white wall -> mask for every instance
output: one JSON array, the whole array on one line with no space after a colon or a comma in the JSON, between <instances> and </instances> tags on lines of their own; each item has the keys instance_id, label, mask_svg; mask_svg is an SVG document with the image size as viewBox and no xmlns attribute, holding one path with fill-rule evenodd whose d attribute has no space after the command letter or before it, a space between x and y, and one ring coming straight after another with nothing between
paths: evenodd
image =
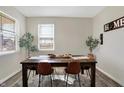
<instances>
[{"instance_id":1,"label":"white wall","mask_svg":"<svg viewBox=\"0 0 124 93\"><path fill-rule=\"evenodd\" d=\"M27 31L32 33L35 37L35 45L37 45L38 33L37 34L38 30L38 24L42 24L46 23L51 24L49 23L55 24L55 51L41 51L37 54L44 54L53 53L60 54L64 53L81 54L87 54L88 50L85 44L85 42L88 36L91 35L92 35L92 19L90 18L66 18L62 17L64 18L57 17L59 18L55 17L51 18L50 17L42 18L43 17L35 18L29 18L31 17L27 18Z\"/></svg>"},{"instance_id":2,"label":"white wall","mask_svg":"<svg viewBox=\"0 0 124 93\"><path fill-rule=\"evenodd\" d=\"M98 62L97 66L103 71L119 83L123 85L124 87L124 58L123 60L124 56L124 41L123 43L124 37L124 28L122 28L107 32L104 32L103 26L107 23L119 18L123 16L124 16L124 7L108 7L106 8L100 13L96 16L94 17L93 24L93 32L95 37L99 38L99 34L102 33L103 33L104 37L103 41L103 45L99 46L100 47L95 50L95 53L97 57Z\"/></svg>"},{"instance_id":3,"label":"white wall","mask_svg":"<svg viewBox=\"0 0 124 93\"><path fill-rule=\"evenodd\" d=\"M24 60L25 56L24 50L22 53L22 49L20 52L19 49L16 53L5 55L0 56L0 83L1 83L7 79L11 76L13 75L20 70L21 70L21 66L20 61ZM2 7L1 5L0 10L1 11L9 15L17 20L17 26L16 31L19 32L20 32L20 36L24 34L25 30L25 17L19 12L14 8L12 7ZM18 37L19 39L19 36Z\"/></svg>"},{"instance_id":4,"label":"white wall","mask_svg":"<svg viewBox=\"0 0 124 93\"><path fill-rule=\"evenodd\" d=\"M85 44L85 42L88 36L92 35L92 30L93 32L94 37L100 38L99 37L99 33L103 33L104 37L104 40L103 45L100 46L94 51L97 57L98 64L96 65L106 73L115 80L121 84L124 85L124 66L124 59L123 61L124 53L124 42L123 44L124 36L124 28L117 29L109 32L103 32L103 27L104 25L105 24L123 16L124 16L124 7L108 7L103 10L103 11L93 18L93 20L90 18L59 18L61 17L52 18L48 17L48 18L43 17L31 18L26 18L26 25L25 22L25 17L13 7L0 7L0 11L2 11L8 14L18 20L18 26L17 31L21 32L20 33L20 36L24 34L24 32L26 31L30 32L35 36L35 40L34 44L37 45L37 40L38 24L50 23L54 23L55 25L55 51L47 51L49 52L44 51L40 51L38 54L58 53L63 53L82 54L86 54L88 53L88 49ZM17 52L12 54L11 54L0 56L0 83L21 69L20 61L24 60L25 58L25 53L21 50ZM27 29L25 31L25 29L25 25Z\"/></svg>"}]
</instances>

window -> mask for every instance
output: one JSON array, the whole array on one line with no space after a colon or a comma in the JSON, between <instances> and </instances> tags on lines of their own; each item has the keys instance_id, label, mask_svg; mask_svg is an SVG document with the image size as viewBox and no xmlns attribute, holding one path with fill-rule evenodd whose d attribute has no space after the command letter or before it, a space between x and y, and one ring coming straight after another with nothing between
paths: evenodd
<instances>
[{"instance_id":1,"label":"window","mask_svg":"<svg viewBox=\"0 0 124 93\"><path fill-rule=\"evenodd\" d=\"M39 50L54 50L54 24L39 24L38 27L38 46Z\"/></svg>"},{"instance_id":2,"label":"window","mask_svg":"<svg viewBox=\"0 0 124 93\"><path fill-rule=\"evenodd\" d=\"M15 37L15 21L6 15L2 13L0 13L0 54L7 52L13 51L16 50Z\"/></svg>"}]
</instances>

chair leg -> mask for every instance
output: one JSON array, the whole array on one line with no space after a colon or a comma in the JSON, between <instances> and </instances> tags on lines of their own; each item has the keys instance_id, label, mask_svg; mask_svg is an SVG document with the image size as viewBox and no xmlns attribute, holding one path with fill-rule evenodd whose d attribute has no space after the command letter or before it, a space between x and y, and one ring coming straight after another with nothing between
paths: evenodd
<instances>
[{"instance_id":1,"label":"chair leg","mask_svg":"<svg viewBox=\"0 0 124 93\"><path fill-rule=\"evenodd\" d=\"M42 88L43 86L43 74L42 76Z\"/></svg>"},{"instance_id":2,"label":"chair leg","mask_svg":"<svg viewBox=\"0 0 124 93\"><path fill-rule=\"evenodd\" d=\"M89 76L88 73L87 69L86 72L87 76Z\"/></svg>"},{"instance_id":3,"label":"chair leg","mask_svg":"<svg viewBox=\"0 0 124 93\"><path fill-rule=\"evenodd\" d=\"M52 76L50 74L51 84L51 88L52 86Z\"/></svg>"},{"instance_id":4,"label":"chair leg","mask_svg":"<svg viewBox=\"0 0 124 93\"><path fill-rule=\"evenodd\" d=\"M77 80L76 74L75 76L75 80Z\"/></svg>"},{"instance_id":5,"label":"chair leg","mask_svg":"<svg viewBox=\"0 0 124 93\"><path fill-rule=\"evenodd\" d=\"M77 75L75 75L75 80L77 80ZM75 84L74 85L75 87Z\"/></svg>"},{"instance_id":6,"label":"chair leg","mask_svg":"<svg viewBox=\"0 0 124 93\"><path fill-rule=\"evenodd\" d=\"M35 76L35 70L33 70L33 76Z\"/></svg>"},{"instance_id":7,"label":"chair leg","mask_svg":"<svg viewBox=\"0 0 124 93\"><path fill-rule=\"evenodd\" d=\"M66 73L64 76L64 79L66 79Z\"/></svg>"},{"instance_id":8,"label":"chair leg","mask_svg":"<svg viewBox=\"0 0 124 93\"><path fill-rule=\"evenodd\" d=\"M91 76L91 75L89 70L86 70L87 76L89 76L91 80Z\"/></svg>"},{"instance_id":9,"label":"chair leg","mask_svg":"<svg viewBox=\"0 0 124 93\"><path fill-rule=\"evenodd\" d=\"M39 75L39 82L38 87L40 87L40 81L41 75Z\"/></svg>"},{"instance_id":10,"label":"chair leg","mask_svg":"<svg viewBox=\"0 0 124 93\"><path fill-rule=\"evenodd\" d=\"M66 86L67 88L68 79L68 75L70 74L67 74L67 77Z\"/></svg>"},{"instance_id":11,"label":"chair leg","mask_svg":"<svg viewBox=\"0 0 124 93\"><path fill-rule=\"evenodd\" d=\"M56 79L55 78L55 77L54 73L51 74L52 80Z\"/></svg>"},{"instance_id":12,"label":"chair leg","mask_svg":"<svg viewBox=\"0 0 124 93\"><path fill-rule=\"evenodd\" d=\"M80 78L79 74L78 75L79 85L81 88Z\"/></svg>"},{"instance_id":13,"label":"chair leg","mask_svg":"<svg viewBox=\"0 0 124 93\"><path fill-rule=\"evenodd\" d=\"M89 75L89 76L91 80L91 75L89 69L88 71Z\"/></svg>"},{"instance_id":14,"label":"chair leg","mask_svg":"<svg viewBox=\"0 0 124 93\"><path fill-rule=\"evenodd\" d=\"M27 80L28 78L29 80L29 78L31 71L30 69L28 76Z\"/></svg>"}]
</instances>

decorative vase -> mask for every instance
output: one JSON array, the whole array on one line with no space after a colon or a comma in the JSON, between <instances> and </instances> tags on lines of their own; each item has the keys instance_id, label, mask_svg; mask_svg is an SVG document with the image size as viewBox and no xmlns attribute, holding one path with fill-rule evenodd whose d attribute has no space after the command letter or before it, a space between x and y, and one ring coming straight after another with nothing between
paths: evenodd
<instances>
[{"instance_id":1,"label":"decorative vase","mask_svg":"<svg viewBox=\"0 0 124 93\"><path fill-rule=\"evenodd\" d=\"M91 60L95 60L96 58L92 52L92 48L89 48L90 52L88 55L89 59Z\"/></svg>"}]
</instances>

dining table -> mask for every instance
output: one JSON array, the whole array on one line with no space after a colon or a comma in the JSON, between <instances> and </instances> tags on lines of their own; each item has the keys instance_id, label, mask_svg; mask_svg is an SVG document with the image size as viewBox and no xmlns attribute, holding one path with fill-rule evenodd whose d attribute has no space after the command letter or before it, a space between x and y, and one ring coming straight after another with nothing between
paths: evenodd
<instances>
[{"instance_id":1,"label":"dining table","mask_svg":"<svg viewBox=\"0 0 124 93\"><path fill-rule=\"evenodd\" d=\"M27 77L28 73L28 69L30 69L32 67L37 67L37 64L44 62L46 62L50 63L52 67L67 67L70 62L80 62L81 70L81 74L84 74L84 67L87 66L90 68L91 77L90 84L91 87L95 87L96 75L96 65L97 61L93 59L91 59L87 56L81 55L73 55L70 57L53 57L53 58L48 55L40 55L36 56L28 58L21 62L20 63L22 66L22 86L24 87L28 87L28 75Z\"/></svg>"}]
</instances>

